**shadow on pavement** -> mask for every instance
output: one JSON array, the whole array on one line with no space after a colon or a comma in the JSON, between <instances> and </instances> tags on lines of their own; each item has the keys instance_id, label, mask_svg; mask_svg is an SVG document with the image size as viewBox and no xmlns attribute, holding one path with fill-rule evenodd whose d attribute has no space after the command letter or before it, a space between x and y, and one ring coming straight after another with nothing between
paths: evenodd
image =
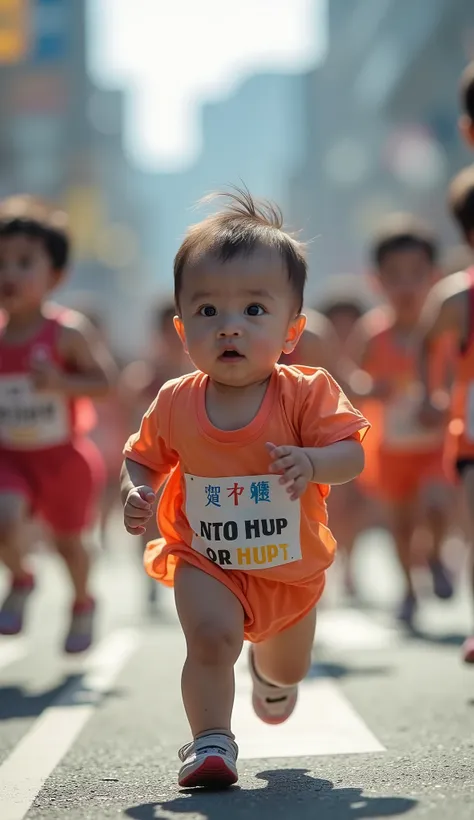
<instances>
[{"instance_id":1,"label":"shadow on pavement","mask_svg":"<svg viewBox=\"0 0 474 820\"><path fill-rule=\"evenodd\" d=\"M251 817L293 820L362 820L370 818L401 817L417 805L417 800L401 797L373 797L364 795L363 788L334 788L332 781L313 778L306 769L266 770L256 775L257 779L267 781L267 787L262 789L246 789L235 787L226 791L216 792L189 790L183 791L181 796L169 801L144 804L132 807L125 811L126 816L139 820L170 820L194 816L207 820L243 820Z\"/></svg>"},{"instance_id":2,"label":"shadow on pavement","mask_svg":"<svg viewBox=\"0 0 474 820\"><path fill-rule=\"evenodd\" d=\"M83 675L70 675L53 687L40 693L31 693L19 686L0 687L0 721L21 718L36 718L51 705L73 708L77 705L82 705L86 703L99 702L106 698L121 696L122 692L118 690L109 691L105 694L90 690L83 683Z\"/></svg>"},{"instance_id":3,"label":"shadow on pavement","mask_svg":"<svg viewBox=\"0 0 474 820\"><path fill-rule=\"evenodd\" d=\"M312 665L307 675L307 679L322 678L344 679L345 677L358 676L356 677L388 675L392 672L392 668L388 666L369 666L353 667L346 664L331 662L315 661Z\"/></svg>"},{"instance_id":4,"label":"shadow on pavement","mask_svg":"<svg viewBox=\"0 0 474 820\"><path fill-rule=\"evenodd\" d=\"M466 635L455 633L440 634L432 633L414 627L406 629L406 636L409 638L440 646L461 646L464 642L466 638Z\"/></svg>"}]
</instances>

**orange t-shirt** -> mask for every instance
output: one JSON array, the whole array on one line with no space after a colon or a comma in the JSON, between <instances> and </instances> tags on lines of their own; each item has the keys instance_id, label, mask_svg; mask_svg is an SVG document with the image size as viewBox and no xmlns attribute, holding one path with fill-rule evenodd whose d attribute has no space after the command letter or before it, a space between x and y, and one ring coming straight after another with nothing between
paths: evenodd
<instances>
[{"instance_id":1,"label":"orange t-shirt","mask_svg":"<svg viewBox=\"0 0 474 820\"><path fill-rule=\"evenodd\" d=\"M392 395L386 400L379 403L379 410L376 414L378 431L378 447L385 452L394 452L407 454L439 450L443 447L444 430L440 428L435 430L426 428L419 422L418 417L421 401L421 389L419 383L416 342L410 345L404 346L397 344L393 329L389 326L374 332L369 341L362 366L372 377L375 381L388 382L392 389ZM443 337L435 347L430 364L430 382L434 390L446 386L450 367L455 359L452 338Z\"/></svg>"},{"instance_id":2,"label":"orange t-shirt","mask_svg":"<svg viewBox=\"0 0 474 820\"><path fill-rule=\"evenodd\" d=\"M171 586L177 562L182 559L217 577L240 597L247 615L257 607L256 602L247 607L253 593L249 589L256 581L294 587L313 586L320 593L324 584L324 573L334 559L335 542L327 526L326 499L329 487L310 483L299 501L292 501L274 474L269 473L270 458L265 444L321 447L351 437L362 439L369 425L365 418L352 406L332 377L322 369L276 364L265 395L255 418L243 428L231 431L219 430L210 422L206 410L205 399L208 376L199 371L165 383L143 419L139 432L131 436L124 449L124 455L165 476L170 474L159 505L158 522L163 538L149 545L144 560L150 575ZM290 616L295 618L299 603L286 601L282 606L296 609ZM265 631L263 627L256 630L260 639Z\"/></svg>"}]
</instances>

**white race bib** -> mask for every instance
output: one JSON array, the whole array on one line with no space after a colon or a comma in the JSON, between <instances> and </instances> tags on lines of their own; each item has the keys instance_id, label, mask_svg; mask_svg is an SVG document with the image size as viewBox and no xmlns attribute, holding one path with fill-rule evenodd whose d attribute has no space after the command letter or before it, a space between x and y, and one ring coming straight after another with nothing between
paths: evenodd
<instances>
[{"instance_id":1,"label":"white race bib","mask_svg":"<svg viewBox=\"0 0 474 820\"><path fill-rule=\"evenodd\" d=\"M10 375L0 375L0 443L14 449L26 449L53 446L67 442L70 437L70 420L67 400L53 392L36 392L28 374L12 374Z\"/></svg>"},{"instance_id":2,"label":"white race bib","mask_svg":"<svg viewBox=\"0 0 474 820\"><path fill-rule=\"evenodd\" d=\"M186 490L186 516L193 531L192 548L225 570L262 570L301 560L300 529L300 501L291 501L285 487L279 483L279 475L244 476L209 478L185 474Z\"/></svg>"},{"instance_id":3,"label":"white race bib","mask_svg":"<svg viewBox=\"0 0 474 820\"><path fill-rule=\"evenodd\" d=\"M388 402L385 408L384 423L384 443L394 449L427 449L441 444L443 440L443 430L439 428L431 429L424 426L418 419L422 401L421 392L414 384L404 392Z\"/></svg>"}]
</instances>

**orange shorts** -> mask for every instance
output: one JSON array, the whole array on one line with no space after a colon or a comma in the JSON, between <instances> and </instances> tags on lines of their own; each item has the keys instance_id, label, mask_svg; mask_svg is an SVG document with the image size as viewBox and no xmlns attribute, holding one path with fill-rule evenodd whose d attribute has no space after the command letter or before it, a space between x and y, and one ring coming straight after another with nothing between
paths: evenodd
<instances>
[{"instance_id":1,"label":"orange shorts","mask_svg":"<svg viewBox=\"0 0 474 820\"><path fill-rule=\"evenodd\" d=\"M450 483L445 466L443 450L413 453L388 451L388 452L379 451L378 492L383 499L389 501L403 501L418 495L423 488L434 483Z\"/></svg>"},{"instance_id":2,"label":"orange shorts","mask_svg":"<svg viewBox=\"0 0 474 820\"><path fill-rule=\"evenodd\" d=\"M463 419L455 418L450 421L445 441L444 458L445 468L449 476L455 483L459 483L466 468L474 464L474 442L466 437L465 432L465 427Z\"/></svg>"},{"instance_id":3,"label":"orange shorts","mask_svg":"<svg viewBox=\"0 0 474 820\"><path fill-rule=\"evenodd\" d=\"M255 643L263 641L281 632L294 625L313 609L321 597L325 584L324 571L309 583L298 585L293 583L289 584L260 577L254 573L235 570L224 570L185 544L176 543L167 545L162 538L149 543L145 549L144 558L145 569L151 577L172 588L176 567L179 561L184 561L210 574L230 589L242 605L245 617L244 626L245 639Z\"/></svg>"}]
</instances>

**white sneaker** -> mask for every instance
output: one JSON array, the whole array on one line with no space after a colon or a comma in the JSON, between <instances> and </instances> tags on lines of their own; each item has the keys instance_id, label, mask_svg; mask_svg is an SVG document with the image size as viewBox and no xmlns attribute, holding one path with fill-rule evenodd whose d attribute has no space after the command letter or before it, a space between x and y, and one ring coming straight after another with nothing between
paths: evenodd
<instances>
[{"instance_id":1,"label":"white sneaker","mask_svg":"<svg viewBox=\"0 0 474 820\"><path fill-rule=\"evenodd\" d=\"M178 782L181 787L189 787L202 786L210 788L225 788L237 782L238 776L236 765L238 754L238 745L226 735L213 733L198 738L180 749L178 755L183 764L179 772Z\"/></svg>"}]
</instances>

